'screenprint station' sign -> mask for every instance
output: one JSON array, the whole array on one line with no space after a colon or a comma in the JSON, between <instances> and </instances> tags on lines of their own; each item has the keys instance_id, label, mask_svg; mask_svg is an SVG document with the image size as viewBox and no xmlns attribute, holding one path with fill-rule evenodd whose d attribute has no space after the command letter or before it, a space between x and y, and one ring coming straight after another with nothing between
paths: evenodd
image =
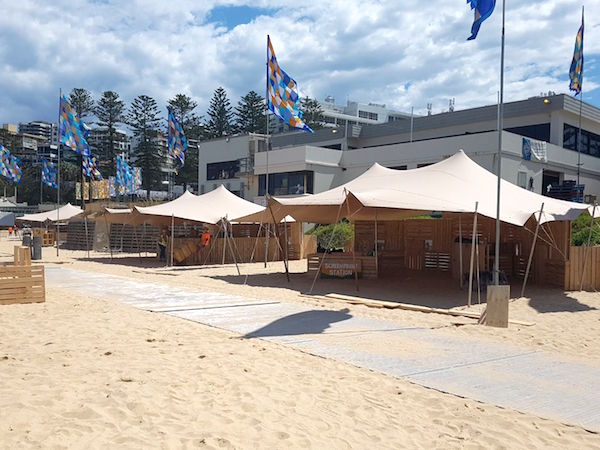
<instances>
[{"instance_id":1,"label":"'screenprint station' sign","mask_svg":"<svg viewBox=\"0 0 600 450\"><path fill-rule=\"evenodd\" d=\"M349 261L332 261L325 261L321 269L321 277L350 278L354 277L354 273L357 272L360 276L361 268L361 261L359 260L355 262Z\"/></svg>"}]
</instances>

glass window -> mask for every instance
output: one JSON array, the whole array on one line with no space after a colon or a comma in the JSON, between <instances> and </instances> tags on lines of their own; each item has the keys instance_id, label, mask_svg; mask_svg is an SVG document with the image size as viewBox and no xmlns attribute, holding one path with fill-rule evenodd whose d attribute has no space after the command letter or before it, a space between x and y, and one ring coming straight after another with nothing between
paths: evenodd
<instances>
[{"instance_id":1,"label":"glass window","mask_svg":"<svg viewBox=\"0 0 600 450\"><path fill-rule=\"evenodd\" d=\"M527 173L522 171L519 171L517 175L517 184L519 187L526 188L527 184Z\"/></svg>"},{"instance_id":2,"label":"glass window","mask_svg":"<svg viewBox=\"0 0 600 450\"><path fill-rule=\"evenodd\" d=\"M545 123L541 124L538 124L519 127L508 128L505 130L510 132L534 139L549 142L550 140L550 123Z\"/></svg>"},{"instance_id":3,"label":"glass window","mask_svg":"<svg viewBox=\"0 0 600 450\"><path fill-rule=\"evenodd\" d=\"M305 171L298 172L292 172L269 174L269 193L272 195L298 195L313 192L313 172ZM259 175L259 195L265 195L265 185L266 175Z\"/></svg>"},{"instance_id":4,"label":"glass window","mask_svg":"<svg viewBox=\"0 0 600 450\"><path fill-rule=\"evenodd\" d=\"M235 178L237 173L240 171L240 160L235 160L233 161L228 161L224 162L212 163L207 164L207 180L211 180L226 179Z\"/></svg>"},{"instance_id":5,"label":"glass window","mask_svg":"<svg viewBox=\"0 0 600 450\"><path fill-rule=\"evenodd\" d=\"M581 136L580 147L581 153L588 154L596 157L600 157L600 135L585 130L581 130ZM564 123L563 140L563 147L571 150L578 151L577 141L579 129L577 127Z\"/></svg>"}]
</instances>

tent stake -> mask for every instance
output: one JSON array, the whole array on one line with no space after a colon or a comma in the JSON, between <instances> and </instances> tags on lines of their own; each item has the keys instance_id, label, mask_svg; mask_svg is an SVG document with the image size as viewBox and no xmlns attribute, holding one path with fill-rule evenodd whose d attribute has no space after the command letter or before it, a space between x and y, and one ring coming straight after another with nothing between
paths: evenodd
<instances>
[{"instance_id":1,"label":"tent stake","mask_svg":"<svg viewBox=\"0 0 600 450\"><path fill-rule=\"evenodd\" d=\"M525 296L524 295L525 289L528 277L533 256L537 239L544 206L544 203L542 203L537 223L533 241L532 246L528 260L526 271L521 291L521 297Z\"/></svg>"},{"instance_id":2,"label":"tent stake","mask_svg":"<svg viewBox=\"0 0 600 450\"><path fill-rule=\"evenodd\" d=\"M478 202L476 202L473 223L472 235L471 256L469 274L469 282L468 303L468 307L472 306L471 305L472 294L473 278L474 253L475 251L475 239L477 239L477 220Z\"/></svg>"},{"instance_id":3,"label":"tent stake","mask_svg":"<svg viewBox=\"0 0 600 450\"><path fill-rule=\"evenodd\" d=\"M580 291L583 290L583 283L584 279L587 260L588 252L589 248L590 248L593 229L594 223L594 218L597 204L595 202L594 204L591 217L588 240L587 245L584 252L584 259L581 277L580 282Z\"/></svg>"}]
</instances>

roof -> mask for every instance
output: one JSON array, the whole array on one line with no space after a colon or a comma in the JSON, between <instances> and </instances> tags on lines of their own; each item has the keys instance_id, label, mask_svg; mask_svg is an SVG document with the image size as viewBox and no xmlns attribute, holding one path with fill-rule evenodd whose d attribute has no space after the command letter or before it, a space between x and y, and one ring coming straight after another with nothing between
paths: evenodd
<instances>
[{"instance_id":1,"label":"roof","mask_svg":"<svg viewBox=\"0 0 600 450\"><path fill-rule=\"evenodd\" d=\"M471 213L476 211L485 217L496 218L497 176L480 166L460 150L452 156L436 164L411 170L398 170L386 168L376 163L362 175L341 186L318 194L294 198L272 198L271 205L279 218L288 213L302 222L330 223L345 217L355 220L395 220L433 211L460 213ZM544 204L541 222L557 220L573 220L590 206L551 198L518 187L508 181L501 180L501 193L500 218L503 222L521 226L535 213L539 212Z\"/></svg>"},{"instance_id":2,"label":"roof","mask_svg":"<svg viewBox=\"0 0 600 450\"><path fill-rule=\"evenodd\" d=\"M57 209L45 212L33 214L27 214L17 218L18 221L25 222L36 222L41 223L49 221L52 222L61 221L65 221L83 213L84 211L80 208L67 203L67 204Z\"/></svg>"}]
</instances>

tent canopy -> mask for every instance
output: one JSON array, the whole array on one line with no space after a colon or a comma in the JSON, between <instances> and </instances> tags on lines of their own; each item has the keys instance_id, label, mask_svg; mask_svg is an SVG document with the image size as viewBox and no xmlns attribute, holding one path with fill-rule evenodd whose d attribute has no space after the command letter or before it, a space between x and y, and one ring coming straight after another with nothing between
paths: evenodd
<instances>
[{"instance_id":1,"label":"tent canopy","mask_svg":"<svg viewBox=\"0 0 600 450\"><path fill-rule=\"evenodd\" d=\"M479 214L492 218L496 217L497 176L480 166L460 150L452 156L431 166L408 170L399 170L386 168L376 163L362 175L343 185L318 194L293 198L272 198L269 203L277 219L289 214L302 222L330 223L344 217L354 220L397 220L416 215L436 211L455 213L473 213L477 201ZM535 213L539 213L543 202L544 206L541 222L560 220L572 220L578 217L589 205L554 199L521 188L505 180L501 180L500 221L521 226Z\"/></svg>"},{"instance_id":2,"label":"tent canopy","mask_svg":"<svg viewBox=\"0 0 600 450\"><path fill-rule=\"evenodd\" d=\"M17 218L16 220L22 222L33 222L40 223L62 221L66 221L85 212L80 208L67 203L67 204L57 209L45 212L33 214L27 214Z\"/></svg>"},{"instance_id":3,"label":"tent canopy","mask_svg":"<svg viewBox=\"0 0 600 450\"><path fill-rule=\"evenodd\" d=\"M148 207L140 207L134 206L134 214L140 215L143 222L164 224L170 222L172 217L180 222L182 221L199 222L209 224L217 224L224 218L234 223L238 218L262 212L266 209L261 206L243 199L228 191L223 185L212 191L198 196L186 191L183 195L170 202Z\"/></svg>"}]
</instances>

